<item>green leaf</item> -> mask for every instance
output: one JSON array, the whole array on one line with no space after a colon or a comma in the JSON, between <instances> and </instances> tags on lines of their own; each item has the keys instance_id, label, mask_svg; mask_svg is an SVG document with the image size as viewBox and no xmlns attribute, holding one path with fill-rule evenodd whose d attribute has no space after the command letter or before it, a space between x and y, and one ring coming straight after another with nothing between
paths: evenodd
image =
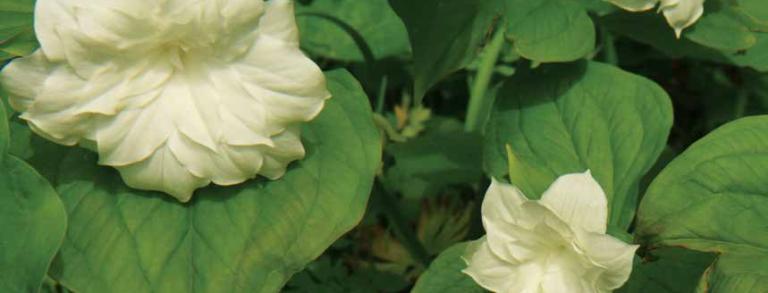
<instances>
[{"instance_id":1,"label":"green leaf","mask_svg":"<svg viewBox=\"0 0 768 293\"><path fill-rule=\"evenodd\" d=\"M362 218L381 155L379 134L373 124L370 107L360 85L344 70L327 73L329 88L333 96L319 116L304 127L302 135L307 151L306 158L293 164L283 178L273 181L255 180L233 187L210 187L198 191L191 203L181 204L162 194L128 189L114 170L96 166L96 154L75 149L62 164L58 187L70 219L71 225L51 276L78 292L277 292L291 276L317 257L339 237L357 224Z\"/></svg>"},{"instance_id":2,"label":"green leaf","mask_svg":"<svg viewBox=\"0 0 768 293\"><path fill-rule=\"evenodd\" d=\"M469 64L480 51L480 47L489 32L498 8L496 1L436 0L390 0L391 5L407 27L413 50L414 63L414 96L418 102L432 86L449 74L463 68Z\"/></svg>"},{"instance_id":3,"label":"green leaf","mask_svg":"<svg viewBox=\"0 0 768 293\"><path fill-rule=\"evenodd\" d=\"M330 16L343 21L358 33L373 52L374 57L378 60L389 57L407 56L410 52L410 46L405 26L385 0L369 0L365 1L353 0L316 0L307 5L297 5L297 18L300 31L302 47L311 53L328 58L339 60L360 62L365 61L361 49L350 34L337 24L325 18L316 16L319 14Z\"/></svg>"},{"instance_id":4,"label":"green leaf","mask_svg":"<svg viewBox=\"0 0 768 293\"><path fill-rule=\"evenodd\" d=\"M721 257L705 277L707 286L714 292L747 292L739 289L752 288L751 292L760 292L768 288L768 261L768 231L764 228L768 215L768 153L768 116L756 116L741 119L724 125L698 141L668 165L652 183L641 204L638 214L638 236L646 243L657 246L680 246L702 251L721 253Z\"/></svg>"},{"instance_id":5,"label":"green leaf","mask_svg":"<svg viewBox=\"0 0 768 293\"><path fill-rule=\"evenodd\" d=\"M697 291L698 292L768 292L768 257L764 254L758 256L752 255L730 256L720 258L704 275Z\"/></svg>"},{"instance_id":6,"label":"green leaf","mask_svg":"<svg viewBox=\"0 0 768 293\"><path fill-rule=\"evenodd\" d=\"M719 128L697 142L668 165L652 183L645 196L638 214L638 234L653 245L683 245L690 248L704 251L719 252L763 253L768 251L768 231L758 228L757 223L763 222L768 215L768 187L765 183L768 178L768 153L764 153L768 143L768 116L757 116L738 120Z\"/></svg>"},{"instance_id":7,"label":"green leaf","mask_svg":"<svg viewBox=\"0 0 768 293\"><path fill-rule=\"evenodd\" d=\"M51 185L24 162L12 156L4 154L0 161L0 224L0 288L0 292L37 292L40 288L49 266L63 239L66 228L66 215L62 204Z\"/></svg>"},{"instance_id":8,"label":"green leaf","mask_svg":"<svg viewBox=\"0 0 768 293\"><path fill-rule=\"evenodd\" d=\"M685 37L699 44L715 49L732 53L736 51L749 49L756 44L757 40L756 36L751 31L749 27L744 24L738 19L728 12L715 11L717 12L711 12L701 18L691 30L685 33Z\"/></svg>"},{"instance_id":9,"label":"green leaf","mask_svg":"<svg viewBox=\"0 0 768 293\"><path fill-rule=\"evenodd\" d=\"M560 175L590 170L605 191L609 199L610 223L625 230L632 220L636 206L638 183L654 163L664 148L672 122L672 110L669 97L658 85L642 77L631 74L614 67L598 63L581 62L569 64L545 65L535 71L517 74L509 80L499 93L496 107L486 130L484 153L484 163L487 171L498 179L508 175L508 159L512 161L511 182L521 188L526 195L535 199Z\"/></svg>"},{"instance_id":10,"label":"green leaf","mask_svg":"<svg viewBox=\"0 0 768 293\"><path fill-rule=\"evenodd\" d=\"M727 56L728 59L734 64L745 67L749 67L762 72L768 72L768 33L756 33L757 41L755 45L745 52L743 52Z\"/></svg>"},{"instance_id":11,"label":"green leaf","mask_svg":"<svg viewBox=\"0 0 768 293\"><path fill-rule=\"evenodd\" d=\"M595 39L595 31L594 26L583 5L575 1L569 0L506 0L507 35L512 41L516 51L525 58L539 62L558 62L571 61L583 58L594 51Z\"/></svg>"},{"instance_id":12,"label":"green leaf","mask_svg":"<svg viewBox=\"0 0 768 293\"><path fill-rule=\"evenodd\" d=\"M4 105L0 105L0 156L7 154L10 148L10 133L9 122L7 117L6 109Z\"/></svg>"},{"instance_id":13,"label":"green leaf","mask_svg":"<svg viewBox=\"0 0 768 293\"><path fill-rule=\"evenodd\" d=\"M762 228L768 215L768 163L768 116L757 116L737 120L719 128L697 142L668 165L651 184L641 204L638 214L638 235L651 245L683 246L697 250L724 253L768 253L768 231Z\"/></svg>"},{"instance_id":14,"label":"green leaf","mask_svg":"<svg viewBox=\"0 0 768 293\"><path fill-rule=\"evenodd\" d=\"M37 46L33 30L33 15L35 0L0 0L0 61L17 56L21 56L32 52Z\"/></svg>"},{"instance_id":15,"label":"green leaf","mask_svg":"<svg viewBox=\"0 0 768 293\"><path fill-rule=\"evenodd\" d=\"M466 268L466 263L462 258L469 242L465 242L454 245L443 252L433 261L428 269L421 275L411 293L430 293L434 292L449 293L476 293L486 292L480 287L467 275L461 271Z\"/></svg>"},{"instance_id":16,"label":"green leaf","mask_svg":"<svg viewBox=\"0 0 768 293\"><path fill-rule=\"evenodd\" d=\"M711 254L699 252L678 248L665 248L653 252L655 260L650 262L636 261L630 278L624 286L616 291L619 293L643 293L647 292L664 293L687 293L694 292L704 271L713 263L715 256Z\"/></svg>"}]
</instances>

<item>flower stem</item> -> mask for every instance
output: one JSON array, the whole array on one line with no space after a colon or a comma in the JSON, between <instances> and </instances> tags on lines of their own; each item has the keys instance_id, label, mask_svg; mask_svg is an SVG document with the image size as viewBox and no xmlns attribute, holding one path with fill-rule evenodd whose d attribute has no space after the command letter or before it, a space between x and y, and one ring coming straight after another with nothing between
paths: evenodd
<instances>
[{"instance_id":1,"label":"flower stem","mask_svg":"<svg viewBox=\"0 0 768 293\"><path fill-rule=\"evenodd\" d=\"M604 61L609 64L617 66L619 62L618 57L617 51L615 45L615 41L613 35L605 28L601 28L600 32L601 34Z\"/></svg>"},{"instance_id":2,"label":"flower stem","mask_svg":"<svg viewBox=\"0 0 768 293\"><path fill-rule=\"evenodd\" d=\"M504 38L506 30L504 26L500 26L495 32L491 41L485 48L482 54L477 74L474 80L470 93L470 97L465 124L465 131L472 132L476 131L485 118L483 111L485 100L487 97L487 92L494 72L495 66L504 43Z\"/></svg>"}]
</instances>

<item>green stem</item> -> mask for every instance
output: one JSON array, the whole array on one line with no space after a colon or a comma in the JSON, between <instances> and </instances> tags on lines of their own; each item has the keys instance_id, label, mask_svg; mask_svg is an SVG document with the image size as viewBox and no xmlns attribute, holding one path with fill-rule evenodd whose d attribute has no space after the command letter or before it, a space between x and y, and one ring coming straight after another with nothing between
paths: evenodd
<instances>
[{"instance_id":1,"label":"green stem","mask_svg":"<svg viewBox=\"0 0 768 293\"><path fill-rule=\"evenodd\" d=\"M738 92L735 107L735 118L740 118L745 116L746 111L749 100L749 94L746 90L742 90Z\"/></svg>"},{"instance_id":2,"label":"green stem","mask_svg":"<svg viewBox=\"0 0 768 293\"><path fill-rule=\"evenodd\" d=\"M485 100L487 97L487 93L495 68L496 63L498 59L504 43L505 27L501 26L495 33L490 43L487 45L482 54L477 74L474 80L470 93L470 97L465 124L465 130L468 132L474 132L483 121L484 117L482 111Z\"/></svg>"},{"instance_id":3,"label":"green stem","mask_svg":"<svg viewBox=\"0 0 768 293\"><path fill-rule=\"evenodd\" d=\"M413 259L427 268L429 264L429 256L426 250L419 240L414 232L410 227L399 210L397 205L397 201L392 194L389 193L377 183L375 184L377 191L373 194L376 194L378 199L379 205L388 221L392 230L397 238Z\"/></svg>"},{"instance_id":4,"label":"green stem","mask_svg":"<svg viewBox=\"0 0 768 293\"><path fill-rule=\"evenodd\" d=\"M619 63L617 51L615 45L615 41L613 36L607 29L603 28L601 30L601 35L604 61L609 64L617 66Z\"/></svg>"},{"instance_id":5,"label":"green stem","mask_svg":"<svg viewBox=\"0 0 768 293\"><path fill-rule=\"evenodd\" d=\"M385 75L382 79L377 97L375 112L381 114L383 111L385 101L386 97L386 91L388 84L388 76Z\"/></svg>"}]
</instances>

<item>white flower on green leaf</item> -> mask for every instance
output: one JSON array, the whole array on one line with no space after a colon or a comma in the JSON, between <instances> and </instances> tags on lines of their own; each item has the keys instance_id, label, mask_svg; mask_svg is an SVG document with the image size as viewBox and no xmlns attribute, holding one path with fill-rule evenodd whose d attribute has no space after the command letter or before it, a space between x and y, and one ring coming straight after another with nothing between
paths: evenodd
<instances>
[{"instance_id":1,"label":"white flower on green leaf","mask_svg":"<svg viewBox=\"0 0 768 293\"><path fill-rule=\"evenodd\" d=\"M15 60L2 71L0 82L9 94L12 105L38 134L64 145L80 144L98 151L101 164L116 167L128 185L141 189L164 191L183 201L189 200L195 189L209 184L232 185L260 175L275 179L283 176L287 164L305 155L299 135L299 123L311 120L321 111L329 95L323 73L299 48L293 4L290 0L221 0L199 1L175 0L126 0L104 1L66 0L38 0L35 9L35 31L42 47L29 57Z\"/></svg>"},{"instance_id":2,"label":"white flower on green leaf","mask_svg":"<svg viewBox=\"0 0 768 293\"><path fill-rule=\"evenodd\" d=\"M691 26L703 15L704 9L703 5L705 0L606 0L628 11L645 11L653 8L659 3L659 10L663 13L669 24L675 31L677 37L679 38L683 30Z\"/></svg>"},{"instance_id":3,"label":"white flower on green leaf","mask_svg":"<svg viewBox=\"0 0 768 293\"><path fill-rule=\"evenodd\" d=\"M493 292L608 292L621 286L628 278L632 269L634 253L639 246L627 244L606 234L608 214L607 198L601 188L588 171L580 174L570 174L559 177L549 188L538 201L528 200L517 187L494 180L486 193L482 208L482 221L488 235L469 246L465 257L468 267L463 271L483 287Z\"/></svg>"}]
</instances>

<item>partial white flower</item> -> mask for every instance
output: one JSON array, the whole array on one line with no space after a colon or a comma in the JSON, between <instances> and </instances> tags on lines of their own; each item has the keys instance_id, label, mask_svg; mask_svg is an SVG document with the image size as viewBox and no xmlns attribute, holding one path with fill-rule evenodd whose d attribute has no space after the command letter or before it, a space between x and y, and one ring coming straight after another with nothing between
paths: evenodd
<instances>
[{"instance_id":1,"label":"partial white flower","mask_svg":"<svg viewBox=\"0 0 768 293\"><path fill-rule=\"evenodd\" d=\"M468 265L464 272L473 278L479 285L493 292L608 292L621 286L631 274L634 253L639 246L627 244L606 234L608 213L607 199L600 186L588 172L577 174L570 174L559 177L549 188L538 201L528 200L516 187L493 180L482 205L482 221L488 235L469 246L465 259Z\"/></svg>"},{"instance_id":2,"label":"partial white flower","mask_svg":"<svg viewBox=\"0 0 768 293\"><path fill-rule=\"evenodd\" d=\"M330 97L322 70L300 51L293 4L290 0L215 0L199 1L177 0L38 0L35 9L35 31L42 47L29 57L15 60L2 71L0 82L9 94L12 105L38 134L64 145L82 145L98 151L101 164L116 167L128 185L140 189L163 191L187 202L195 189L209 184L232 185L260 175L274 179L283 176L287 163L305 156L299 133L299 123L311 120L322 110L325 100Z\"/></svg>"},{"instance_id":3,"label":"partial white flower","mask_svg":"<svg viewBox=\"0 0 768 293\"><path fill-rule=\"evenodd\" d=\"M705 0L606 0L628 11L643 11L652 9L660 2L659 9L665 16L669 24L674 30L679 39L683 30L691 26L703 15L704 9L703 5Z\"/></svg>"}]
</instances>

